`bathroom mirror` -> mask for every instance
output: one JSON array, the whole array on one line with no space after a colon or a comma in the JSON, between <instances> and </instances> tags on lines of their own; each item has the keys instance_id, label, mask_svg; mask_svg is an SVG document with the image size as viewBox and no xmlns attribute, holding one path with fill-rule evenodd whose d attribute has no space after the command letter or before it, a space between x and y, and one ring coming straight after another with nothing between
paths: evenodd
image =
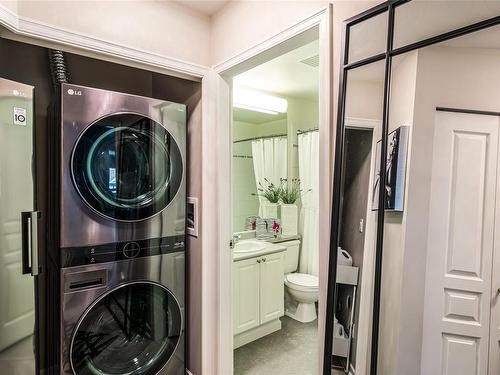
<instances>
[{"instance_id":1,"label":"bathroom mirror","mask_svg":"<svg viewBox=\"0 0 500 375\"><path fill-rule=\"evenodd\" d=\"M373 189L377 182L377 145L380 138L383 112L384 74L385 63L380 61L347 71L343 150L343 173L337 268L337 281L336 285L337 303L335 307L332 356L335 374L341 374L355 368L357 373L364 373L369 359L369 349L371 345L370 324L372 313L372 284L375 254L375 240L377 213L372 204Z\"/></svg>"},{"instance_id":2,"label":"bathroom mirror","mask_svg":"<svg viewBox=\"0 0 500 375\"><path fill-rule=\"evenodd\" d=\"M385 188L386 192L380 309L380 321L377 369L379 374L432 374L441 369L443 374L500 374L500 303L497 292L500 282L500 251L495 239L500 233L497 218L500 212L497 202L500 190L497 172L499 164L500 96L500 25L397 56L392 61L389 112L389 131Z\"/></svg>"},{"instance_id":3,"label":"bathroom mirror","mask_svg":"<svg viewBox=\"0 0 500 375\"><path fill-rule=\"evenodd\" d=\"M385 11L363 22L356 23L349 27L348 61L348 63L351 63L371 57L385 52L387 39L388 12Z\"/></svg>"}]
</instances>

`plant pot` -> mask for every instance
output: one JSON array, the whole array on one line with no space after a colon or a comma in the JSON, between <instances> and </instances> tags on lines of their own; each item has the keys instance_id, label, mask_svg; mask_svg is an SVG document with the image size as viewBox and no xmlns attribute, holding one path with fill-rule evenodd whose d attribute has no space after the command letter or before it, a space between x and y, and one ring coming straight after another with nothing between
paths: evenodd
<instances>
[{"instance_id":1,"label":"plant pot","mask_svg":"<svg viewBox=\"0 0 500 375\"><path fill-rule=\"evenodd\" d=\"M281 204L280 209L280 216L282 228L282 236L293 236L298 234L298 209L297 205L293 204Z\"/></svg>"},{"instance_id":2,"label":"plant pot","mask_svg":"<svg viewBox=\"0 0 500 375\"><path fill-rule=\"evenodd\" d=\"M277 203L263 202L262 205L262 217L266 219L267 218L271 218L278 219L278 205Z\"/></svg>"}]
</instances>

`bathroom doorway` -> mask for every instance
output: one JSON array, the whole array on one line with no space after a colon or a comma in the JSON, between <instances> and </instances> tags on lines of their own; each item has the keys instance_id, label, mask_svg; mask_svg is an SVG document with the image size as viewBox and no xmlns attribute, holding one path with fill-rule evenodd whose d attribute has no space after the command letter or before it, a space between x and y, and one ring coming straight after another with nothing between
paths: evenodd
<instances>
[{"instance_id":1,"label":"bathroom doorway","mask_svg":"<svg viewBox=\"0 0 500 375\"><path fill-rule=\"evenodd\" d=\"M232 156L232 222L233 244L232 285L234 374L318 374L319 351L317 308L319 293L319 85L319 46L318 33L278 56L233 77Z\"/></svg>"}]
</instances>

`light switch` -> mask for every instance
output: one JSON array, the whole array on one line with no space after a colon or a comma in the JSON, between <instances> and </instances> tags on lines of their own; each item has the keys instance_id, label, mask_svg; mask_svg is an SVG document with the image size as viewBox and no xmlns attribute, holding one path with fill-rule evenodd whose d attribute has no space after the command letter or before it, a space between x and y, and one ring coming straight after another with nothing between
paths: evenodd
<instances>
[{"instance_id":1,"label":"light switch","mask_svg":"<svg viewBox=\"0 0 500 375\"><path fill-rule=\"evenodd\" d=\"M188 234L194 237L198 237L198 212L199 214L198 205L198 198L194 197L187 197L186 218L186 229Z\"/></svg>"}]
</instances>

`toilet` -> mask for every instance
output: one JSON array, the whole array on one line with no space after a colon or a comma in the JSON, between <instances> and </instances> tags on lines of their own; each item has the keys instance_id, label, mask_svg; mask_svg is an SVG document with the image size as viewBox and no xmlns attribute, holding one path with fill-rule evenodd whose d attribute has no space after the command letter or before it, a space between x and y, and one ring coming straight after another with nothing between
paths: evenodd
<instances>
[{"instance_id":1,"label":"toilet","mask_svg":"<svg viewBox=\"0 0 500 375\"><path fill-rule=\"evenodd\" d=\"M314 321L317 317L315 302L318 302L319 286L319 280L317 276L297 272L299 261L300 240L294 240L279 243L286 248L284 259L284 283L286 287L287 294L285 297L285 314L293 319L303 323Z\"/></svg>"}]
</instances>

